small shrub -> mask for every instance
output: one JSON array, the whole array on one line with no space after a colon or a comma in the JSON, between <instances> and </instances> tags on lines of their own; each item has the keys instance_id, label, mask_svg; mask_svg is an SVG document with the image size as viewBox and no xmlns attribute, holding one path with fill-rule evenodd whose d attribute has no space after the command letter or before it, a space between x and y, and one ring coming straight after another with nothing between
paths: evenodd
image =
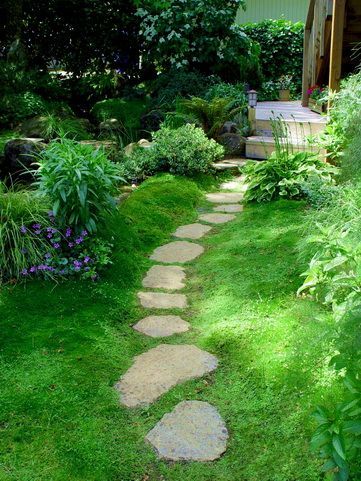
<instances>
[{"instance_id":1,"label":"small shrub","mask_svg":"<svg viewBox=\"0 0 361 481\"><path fill-rule=\"evenodd\" d=\"M337 172L336 168L319 160L316 155L306 152L300 152L295 154L279 154L274 153L268 160L263 162L255 161L251 161L247 162L244 171L246 175L246 181L249 185L245 195L245 201L267 202L281 197L290 199L295 198L300 198L304 195L302 187L309 178L319 178L326 183L332 183L333 177Z\"/></svg>"},{"instance_id":2,"label":"small shrub","mask_svg":"<svg viewBox=\"0 0 361 481\"><path fill-rule=\"evenodd\" d=\"M118 172L118 167L109 160L103 150L99 149L95 150L92 146L80 144L72 140L63 138L60 142L53 141L39 156L38 170L35 175L39 178L37 183L42 193L49 197L52 203L52 208L57 221L61 227L71 226L78 232L85 228L91 233L96 231L98 223L103 219L105 214L111 211L115 205L113 195L116 191L116 184L119 179Z\"/></svg>"},{"instance_id":3,"label":"small shrub","mask_svg":"<svg viewBox=\"0 0 361 481\"><path fill-rule=\"evenodd\" d=\"M206 101L211 101L217 98L227 99L232 101L232 107L235 108L237 107L243 109L247 108L248 104L248 100L246 96L244 84L237 84L235 85L223 82L215 85L209 88L206 93L204 97Z\"/></svg>"},{"instance_id":4,"label":"small shrub","mask_svg":"<svg viewBox=\"0 0 361 481\"><path fill-rule=\"evenodd\" d=\"M101 101L96 103L91 110L92 114L98 122L110 119L116 119L123 125L126 130L135 131L139 130L141 128L140 119L147 107L147 100L143 99L138 99L126 100L119 98L114 98Z\"/></svg>"},{"instance_id":5,"label":"small shrub","mask_svg":"<svg viewBox=\"0 0 361 481\"><path fill-rule=\"evenodd\" d=\"M8 94L3 97L0 102L0 125L16 124L23 120L45 112L46 110L46 105L42 97L32 92L23 92L25 93L14 94Z\"/></svg>"},{"instance_id":6,"label":"small shrub","mask_svg":"<svg viewBox=\"0 0 361 481\"><path fill-rule=\"evenodd\" d=\"M122 167L122 173L129 179L141 179L145 177L161 171L168 171L175 174L192 176L198 173L210 172L213 163L221 159L224 154L224 149L213 140L208 140L201 128L197 128L193 125L189 124L174 130L164 126L157 132L153 134L153 139L154 145L150 148L136 150L130 158L126 160Z\"/></svg>"}]
</instances>

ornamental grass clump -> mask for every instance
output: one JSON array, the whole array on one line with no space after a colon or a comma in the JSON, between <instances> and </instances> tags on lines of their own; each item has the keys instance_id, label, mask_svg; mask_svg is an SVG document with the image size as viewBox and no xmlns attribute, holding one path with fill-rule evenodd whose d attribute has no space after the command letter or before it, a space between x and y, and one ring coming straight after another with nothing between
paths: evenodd
<instances>
[{"instance_id":1,"label":"ornamental grass clump","mask_svg":"<svg viewBox=\"0 0 361 481\"><path fill-rule=\"evenodd\" d=\"M59 227L64 229L67 225L79 233L84 229L93 234L97 229L98 224L103 220L106 215L114 210L117 183L120 179L118 167L109 160L102 149L95 149L91 146L78 143L69 139L63 138L58 141L51 142L48 148L41 153L37 164L39 168L36 174L38 180L36 184L42 193L50 199L53 212Z\"/></svg>"}]
</instances>

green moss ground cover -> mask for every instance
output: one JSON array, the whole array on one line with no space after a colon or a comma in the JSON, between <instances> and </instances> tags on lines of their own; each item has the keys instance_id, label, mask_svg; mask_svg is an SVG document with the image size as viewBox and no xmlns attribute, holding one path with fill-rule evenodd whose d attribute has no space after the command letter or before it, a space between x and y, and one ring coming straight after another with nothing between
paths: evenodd
<instances>
[{"instance_id":1,"label":"green moss ground cover","mask_svg":"<svg viewBox=\"0 0 361 481\"><path fill-rule=\"evenodd\" d=\"M113 385L131 364L134 356L158 344L159 340L149 339L133 331L130 326L148 312L137 308L135 294L150 263L145 257L153 248L167 241L176 226L192 221L196 218L196 205L202 203L201 189L213 187L211 181L195 182L167 175L149 180L122 205L114 222L114 264L100 283L72 282L56 285L35 282L3 289L0 296L0 480L13 481L195 481L315 481L319 479L318 461L309 454L308 440L313 428L309 415L315 405L338 395L326 364L334 328L329 314L314 302L297 299L294 294L300 282L298 277L304 266L297 261L296 247L302 228L305 207L302 203L282 202L247 208L234 223L214 229L215 233L204 240L207 251L189 270L188 294L192 307L183 317L192 322L193 330L185 335L169 339L173 343L194 343L217 355L220 361L219 369L209 377L178 386L149 408L129 410L120 406ZM143 441L144 435L167 412L184 399L204 400L216 405L231 431L228 451L219 461L207 464L170 464L158 461L150 448Z\"/></svg>"}]
</instances>

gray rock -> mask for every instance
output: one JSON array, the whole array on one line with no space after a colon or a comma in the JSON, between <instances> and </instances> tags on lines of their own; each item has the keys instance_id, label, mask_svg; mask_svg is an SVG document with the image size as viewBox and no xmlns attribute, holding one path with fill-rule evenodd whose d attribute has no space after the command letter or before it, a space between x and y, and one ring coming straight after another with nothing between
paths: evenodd
<instances>
[{"instance_id":1,"label":"gray rock","mask_svg":"<svg viewBox=\"0 0 361 481\"><path fill-rule=\"evenodd\" d=\"M139 332L151 337L155 338L162 337L167 337L171 336L175 334L183 333L188 331L190 327L189 323L185 321L178 316L170 315L162 315L156 316L152 315L154 316L149 316L143 319L134 325L133 328Z\"/></svg>"},{"instance_id":2,"label":"gray rock","mask_svg":"<svg viewBox=\"0 0 361 481\"><path fill-rule=\"evenodd\" d=\"M3 171L4 175L10 175L14 178L30 180L34 177L28 172L35 169L34 162L36 162L36 155L46 148L46 145L42 139L38 138L21 138L19 139L13 139L6 142L4 152L4 160Z\"/></svg>"},{"instance_id":3,"label":"gray rock","mask_svg":"<svg viewBox=\"0 0 361 481\"><path fill-rule=\"evenodd\" d=\"M185 273L183 268L178 266L153 266L148 272L142 283L143 287L150 288L154 288L172 290L176 290L181 289L185 286L184 281L185 277Z\"/></svg>"},{"instance_id":4,"label":"gray rock","mask_svg":"<svg viewBox=\"0 0 361 481\"><path fill-rule=\"evenodd\" d=\"M228 121L224 123L221 134L228 133L237 133L238 131L238 127L237 123L230 121Z\"/></svg>"},{"instance_id":5,"label":"gray rock","mask_svg":"<svg viewBox=\"0 0 361 481\"><path fill-rule=\"evenodd\" d=\"M237 213L243 211L243 205L237 204L225 204L223 205L216 206L212 209L216 212L231 213Z\"/></svg>"},{"instance_id":6,"label":"gray rock","mask_svg":"<svg viewBox=\"0 0 361 481\"><path fill-rule=\"evenodd\" d=\"M159 458L174 461L199 461L201 462L212 461L218 458L226 451L228 436L228 432L224 422L215 407L205 402L199 401L183 401L177 405L173 411L164 415L158 423L147 435L145 439L154 447Z\"/></svg>"},{"instance_id":7,"label":"gray rock","mask_svg":"<svg viewBox=\"0 0 361 481\"><path fill-rule=\"evenodd\" d=\"M138 297L143 308L169 309L176 308L182 309L187 307L187 300L185 295L181 294L171 294L156 292L139 292Z\"/></svg>"},{"instance_id":8,"label":"gray rock","mask_svg":"<svg viewBox=\"0 0 361 481\"><path fill-rule=\"evenodd\" d=\"M38 115L22 122L20 127L20 131L23 136L27 138L44 138L44 133L48 124L48 117L43 115Z\"/></svg>"},{"instance_id":9,"label":"gray rock","mask_svg":"<svg viewBox=\"0 0 361 481\"><path fill-rule=\"evenodd\" d=\"M207 233L211 230L211 227L203 224L198 223L194 223L188 225L180 226L173 235L176 237L181 238L197 239L201 238Z\"/></svg>"},{"instance_id":10,"label":"gray rock","mask_svg":"<svg viewBox=\"0 0 361 481\"><path fill-rule=\"evenodd\" d=\"M227 155L244 155L245 151L246 142L246 138L239 134L235 133L225 133L219 136L219 140L220 144L224 146Z\"/></svg>"},{"instance_id":11,"label":"gray rock","mask_svg":"<svg viewBox=\"0 0 361 481\"><path fill-rule=\"evenodd\" d=\"M109 119L102 121L99 125L99 130L102 132L108 132L106 133L118 131L121 129L121 125L118 119L114 118L110 119Z\"/></svg>"},{"instance_id":12,"label":"gray rock","mask_svg":"<svg viewBox=\"0 0 361 481\"><path fill-rule=\"evenodd\" d=\"M207 200L210 202L220 204L224 204L229 203L227 204L232 204L240 202L243 198L243 194L241 193L226 193L220 192L218 193L211 193L206 195Z\"/></svg>"},{"instance_id":13,"label":"gray rock","mask_svg":"<svg viewBox=\"0 0 361 481\"><path fill-rule=\"evenodd\" d=\"M200 255L204 252L204 248L198 244L185 241L175 241L157 248L153 253L149 259L165 263L183 263L188 262L194 259Z\"/></svg>"},{"instance_id":14,"label":"gray rock","mask_svg":"<svg viewBox=\"0 0 361 481\"><path fill-rule=\"evenodd\" d=\"M128 407L136 407L148 405L175 386L188 380L199 378L216 369L218 362L216 357L192 345L174 345L162 344L136 357L134 363L115 386L121 395L120 399L121 403Z\"/></svg>"},{"instance_id":15,"label":"gray rock","mask_svg":"<svg viewBox=\"0 0 361 481\"><path fill-rule=\"evenodd\" d=\"M203 214L199 216L200 220L214 224L223 224L231 221L235 219L235 215L231 214L226 214L218 213L220 214L215 213L213 213L208 214Z\"/></svg>"}]
</instances>

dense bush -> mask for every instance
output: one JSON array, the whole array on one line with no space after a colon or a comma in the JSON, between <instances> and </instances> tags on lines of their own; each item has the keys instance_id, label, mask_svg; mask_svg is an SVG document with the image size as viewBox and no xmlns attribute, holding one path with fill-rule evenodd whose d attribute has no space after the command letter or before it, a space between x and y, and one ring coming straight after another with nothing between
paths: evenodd
<instances>
[{"instance_id":1,"label":"dense bush","mask_svg":"<svg viewBox=\"0 0 361 481\"><path fill-rule=\"evenodd\" d=\"M276 81L283 75L290 75L299 90L301 89L303 65L303 45L304 25L301 23L293 23L283 19L278 20L265 20L259 23L246 24L242 26L243 31L253 40L259 43L261 47L260 61L262 72L266 81Z\"/></svg>"},{"instance_id":2,"label":"dense bush","mask_svg":"<svg viewBox=\"0 0 361 481\"><path fill-rule=\"evenodd\" d=\"M207 74L216 74L226 79L235 80L241 78L241 69L248 60L252 52L251 43L244 31L233 24L238 8L244 4L243 0L231 0L226 3L219 0L173 0L166 8L160 11L150 5L146 5L137 11L141 19L141 33L144 43L144 60L166 70L172 67L179 69L195 69Z\"/></svg>"},{"instance_id":3,"label":"dense bush","mask_svg":"<svg viewBox=\"0 0 361 481\"><path fill-rule=\"evenodd\" d=\"M212 163L221 159L224 153L224 149L213 140L208 140L203 131L193 125L189 124L174 130L167 127L163 127L157 132L153 134L153 140L154 144L151 148L143 149L138 149L127 159L122 163L122 175L130 180L135 179L142 179L157 172L166 171L180 175L187 175L191 176L195 174L209 172L212 167Z\"/></svg>"},{"instance_id":4,"label":"dense bush","mask_svg":"<svg viewBox=\"0 0 361 481\"><path fill-rule=\"evenodd\" d=\"M54 141L39 156L39 168L36 174L38 178L38 185L42 193L46 195L51 200L53 212L58 224L62 228L68 226L72 227L77 233L85 229L91 233L97 230L97 226L107 213L112 211L115 205L114 195L116 191L116 183L119 179L117 167L109 161L102 149L94 150L93 146L76 143L75 141L63 138L60 142Z\"/></svg>"},{"instance_id":5,"label":"dense bush","mask_svg":"<svg viewBox=\"0 0 361 481\"><path fill-rule=\"evenodd\" d=\"M43 98L32 92L27 92L16 94L9 94L4 96L0 101L0 125L4 126L18 123L25 119L29 118L42 113L46 112L46 105Z\"/></svg>"},{"instance_id":6,"label":"dense bush","mask_svg":"<svg viewBox=\"0 0 361 481\"><path fill-rule=\"evenodd\" d=\"M244 109L248 107L248 99L246 95L245 89L245 85L242 83L236 84L232 84L221 82L210 87L207 91L204 96L205 100L211 101L217 98L231 100L232 104L232 107L236 107ZM199 94L196 96L200 96Z\"/></svg>"},{"instance_id":7,"label":"dense bush","mask_svg":"<svg viewBox=\"0 0 361 481\"><path fill-rule=\"evenodd\" d=\"M317 155L306 152L293 153L283 153L274 153L266 162L252 161L247 162L244 170L246 175L246 180L248 187L245 196L245 201L267 202L281 197L290 199L303 197L304 193L304 184L311 179L320 179L326 183L332 183L332 177L336 172L335 168L320 160Z\"/></svg>"}]
</instances>

